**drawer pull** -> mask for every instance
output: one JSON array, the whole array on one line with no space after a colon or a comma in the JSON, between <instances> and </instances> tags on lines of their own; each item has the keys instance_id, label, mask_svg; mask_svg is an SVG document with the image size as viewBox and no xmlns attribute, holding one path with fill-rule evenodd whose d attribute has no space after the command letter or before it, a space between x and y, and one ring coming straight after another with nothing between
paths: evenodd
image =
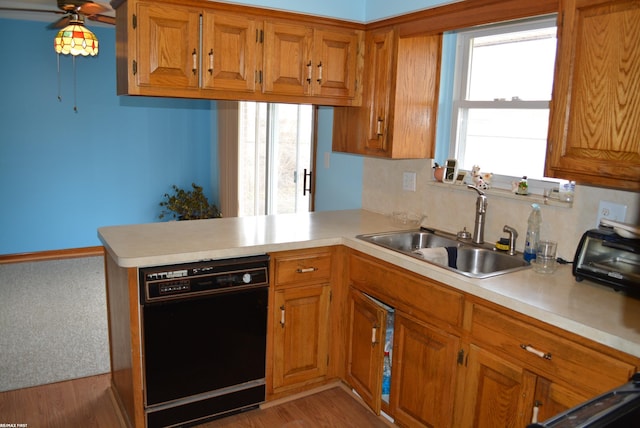
<instances>
[{"instance_id":1,"label":"drawer pull","mask_svg":"<svg viewBox=\"0 0 640 428\"><path fill-rule=\"evenodd\" d=\"M281 316L280 323L282 328L284 328L285 324L285 305L283 304L280 308L281 312Z\"/></svg>"},{"instance_id":2,"label":"drawer pull","mask_svg":"<svg viewBox=\"0 0 640 428\"><path fill-rule=\"evenodd\" d=\"M295 271L298 273L308 273L313 272L319 269L315 268L316 267L310 267L308 268L299 268Z\"/></svg>"},{"instance_id":3,"label":"drawer pull","mask_svg":"<svg viewBox=\"0 0 640 428\"><path fill-rule=\"evenodd\" d=\"M536 349L530 345L521 344L520 347L526 351L534 354L541 358L549 360L551 360L552 356L550 353L546 353L542 351Z\"/></svg>"}]
</instances>

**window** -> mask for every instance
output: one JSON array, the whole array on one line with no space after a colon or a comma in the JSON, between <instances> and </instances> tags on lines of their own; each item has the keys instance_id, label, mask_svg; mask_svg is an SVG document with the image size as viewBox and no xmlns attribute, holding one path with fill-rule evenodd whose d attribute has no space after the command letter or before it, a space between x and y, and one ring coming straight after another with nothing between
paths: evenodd
<instances>
[{"instance_id":1,"label":"window","mask_svg":"<svg viewBox=\"0 0 640 428\"><path fill-rule=\"evenodd\" d=\"M311 173L312 155L313 110L311 105L239 102L238 145L238 216L306 212L310 211L310 178L303 175Z\"/></svg>"},{"instance_id":2,"label":"window","mask_svg":"<svg viewBox=\"0 0 640 428\"><path fill-rule=\"evenodd\" d=\"M508 176L503 181L509 182L515 177L543 178L549 116L549 102L551 98L556 50L556 21L554 16L541 19L481 27L458 32L456 38L455 72L451 116L451 141L448 156L457 159L459 168L469 170L475 165L480 165L482 172L494 172L494 181L500 181L499 176Z\"/></svg>"}]
</instances>

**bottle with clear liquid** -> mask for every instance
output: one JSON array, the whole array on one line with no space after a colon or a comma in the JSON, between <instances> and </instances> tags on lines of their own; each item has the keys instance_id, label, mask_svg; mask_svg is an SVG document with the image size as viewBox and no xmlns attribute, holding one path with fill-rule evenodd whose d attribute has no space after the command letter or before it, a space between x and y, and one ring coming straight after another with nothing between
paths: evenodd
<instances>
[{"instance_id":1,"label":"bottle with clear liquid","mask_svg":"<svg viewBox=\"0 0 640 428\"><path fill-rule=\"evenodd\" d=\"M538 204L534 203L532 206L532 210L528 219L528 226L526 236L526 240L524 252L524 261L532 262L536 257L536 250L540 237L540 232L542 221L542 217L540 207Z\"/></svg>"}]
</instances>

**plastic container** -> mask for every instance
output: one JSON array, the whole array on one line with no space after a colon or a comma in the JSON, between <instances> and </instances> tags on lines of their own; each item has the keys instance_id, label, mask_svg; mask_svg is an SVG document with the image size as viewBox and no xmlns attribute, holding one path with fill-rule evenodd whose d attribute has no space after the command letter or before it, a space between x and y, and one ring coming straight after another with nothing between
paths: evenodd
<instances>
[{"instance_id":1,"label":"plastic container","mask_svg":"<svg viewBox=\"0 0 640 428\"><path fill-rule=\"evenodd\" d=\"M529 191L528 189L528 185L527 176L523 176L518 185L516 193L520 195L528 195Z\"/></svg>"},{"instance_id":2,"label":"plastic container","mask_svg":"<svg viewBox=\"0 0 640 428\"><path fill-rule=\"evenodd\" d=\"M382 393L383 397L388 396L390 392L391 372L391 365L389 352L385 352L384 355L383 373L382 382Z\"/></svg>"},{"instance_id":3,"label":"plastic container","mask_svg":"<svg viewBox=\"0 0 640 428\"><path fill-rule=\"evenodd\" d=\"M524 260L530 262L536 259L536 251L540 237L540 232L542 221L542 217L540 207L538 204L534 203L532 206L532 210L528 219L528 226L526 235L526 239L524 251Z\"/></svg>"}]
</instances>

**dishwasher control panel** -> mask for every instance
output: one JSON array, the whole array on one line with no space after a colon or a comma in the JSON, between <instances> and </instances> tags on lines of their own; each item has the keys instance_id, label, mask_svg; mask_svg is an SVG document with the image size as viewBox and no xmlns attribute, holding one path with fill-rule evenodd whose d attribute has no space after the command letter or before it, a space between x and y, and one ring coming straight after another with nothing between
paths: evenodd
<instances>
[{"instance_id":1,"label":"dishwasher control panel","mask_svg":"<svg viewBox=\"0 0 640 428\"><path fill-rule=\"evenodd\" d=\"M264 255L238 258L204 261L177 265L140 268L139 273L140 297L142 305L162 301L189 298L204 295L235 291L241 289L268 286L268 279L269 255Z\"/></svg>"}]
</instances>

